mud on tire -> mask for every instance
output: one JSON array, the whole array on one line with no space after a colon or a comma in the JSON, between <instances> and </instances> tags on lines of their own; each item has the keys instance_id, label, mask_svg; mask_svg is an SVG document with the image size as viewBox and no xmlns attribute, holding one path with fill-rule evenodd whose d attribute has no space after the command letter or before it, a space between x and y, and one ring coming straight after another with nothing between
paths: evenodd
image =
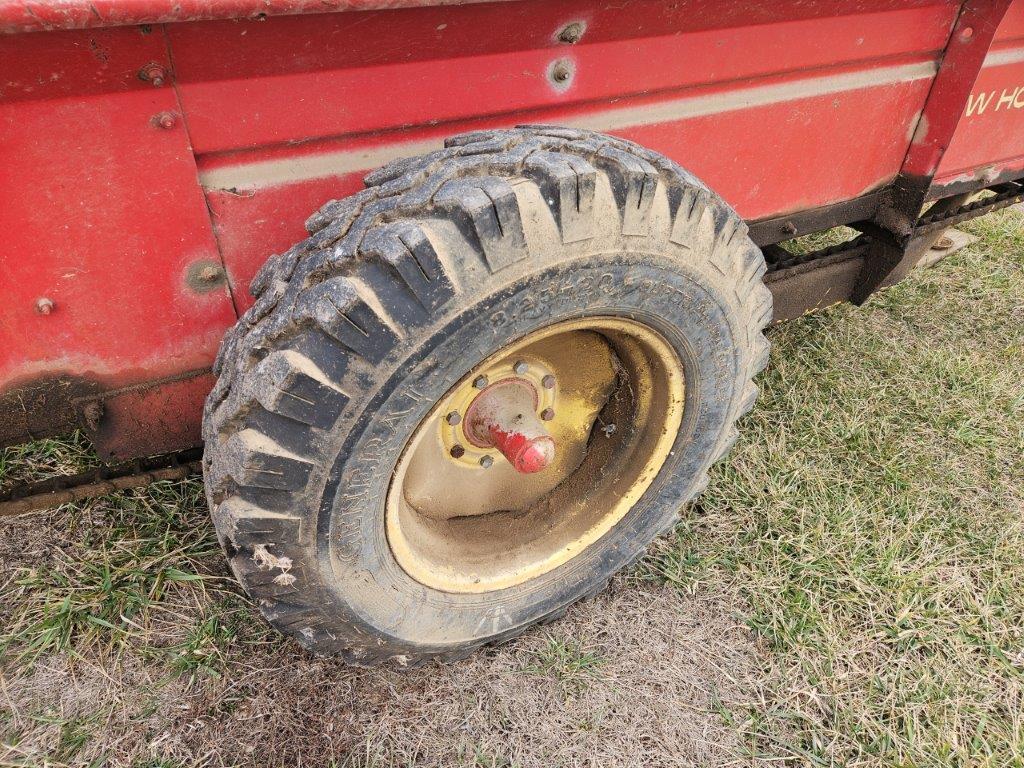
<instances>
[{"instance_id":1,"label":"mud on tire","mask_svg":"<svg viewBox=\"0 0 1024 768\"><path fill-rule=\"evenodd\" d=\"M483 644L508 639L601 588L614 572L638 558L652 538L671 526L680 507L704 488L707 470L735 441L734 421L752 407L757 391L751 380L767 363L768 345L761 332L771 317L771 295L763 285L764 261L738 216L703 184L672 162L630 142L584 131L539 126L461 134L431 155L397 161L368 175L363 193L326 204L306 221L310 238L268 261L251 285L256 303L226 336L214 368L219 378L204 413L205 479L213 519L235 574L271 623L316 651L341 654L351 664L370 665L392 658L403 664L462 657ZM392 558L381 518L391 475L410 433L451 386L497 348L552 322L598 315L626 317L649 326L671 343L685 368L686 406L674 449L645 493L617 526L573 560L525 584L482 594L457 594L431 589L410 578Z\"/></svg>"}]
</instances>

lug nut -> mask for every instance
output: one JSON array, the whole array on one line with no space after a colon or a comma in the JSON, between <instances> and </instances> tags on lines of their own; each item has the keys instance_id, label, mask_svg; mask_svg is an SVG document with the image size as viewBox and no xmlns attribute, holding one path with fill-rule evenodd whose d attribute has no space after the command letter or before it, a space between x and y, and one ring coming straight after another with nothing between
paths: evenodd
<instances>
[{"instance_id":1,"label":"lug nut","mask_svg":"<svg viewBox=\"0 0 1024 768\"><path fill-rule=\"evenodd\" d=\"M465 455L465 450L463 446L458 444L454 444L451 448L449 452L453 458L458 459Z\"/></svg>"},{"instance_id":2,"label":"lug nut","mask_svg":"<svg viewBox=\"0 0 1024 768\"><path fill-rule=\"evenodd\" d=\"M53 310L55 306L54 302L50 298L42 297L37 300L35 304L35 308L38 313L44 315L49 315Z\"/></svg>"},{"instance_id":3,"label":"lug nut","mask_svg":"<svg viewBox=\"0 0 1024 768\"><path fill-rule=\"evenodd\" d=\"M480 375L475 378L473 382L473 387L479 389L483 389L487 387L488 383L488 379L485 375Z\"/></svg>"},{"instance_id":4,"label":"lug nut","mask_svg":"<svg viewBox=\"0 0 1024 768\"><path fill-rule=\"evenodd\" d=\"M554 419L555 413L553 409L549 407L542 410L540 414L540 418L545 421L550 421Z\"/></svg>"},{"instance_id":5,"label":"lug nut","mask_svg":"<svg viewBox=\"0 0 1024 768\"><path fill-rule=\"evenodd\" d=\"M490 468L493 464L493 458L489 455L484 455L479 461L480 466L484 468Z\"/></svg>"},{"instance_id":6,"label":"lug nut","mask_svg":"<svg viewBox=\"0 0 1024 768\"><path fill-rule=\"evenodd\" d=\"M458 412L454 411L448 414L445 419L446 423L452 426L458 425L461 421L461 416Z\"/></svg>"},{"instance_id":7,"label":"lug nut","mask_svg":"<svg viewBox=\"0 0 1024 768\"><path fill-rule=\"evenodd\" d=\"M517 361L513 367L513 371L518 375L524 375L529 371L529 366L526 362L522 361Z\"/></svg>"},{"instance_id":8,"label":"lug nut","mask_svg":"<svg viewBox=\"0 0 1024 768\"><path fill-rule=\"evenodd\" d=\"M556 384L556 379L554 375L549 374L542 377L542 386L547 389L553 389Z\"/></svg>"}]
</instances>

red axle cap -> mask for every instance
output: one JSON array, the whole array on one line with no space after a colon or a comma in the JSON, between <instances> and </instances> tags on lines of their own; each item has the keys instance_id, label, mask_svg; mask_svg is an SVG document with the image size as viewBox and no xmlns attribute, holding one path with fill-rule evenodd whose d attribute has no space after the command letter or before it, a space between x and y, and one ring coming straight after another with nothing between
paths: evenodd
<instances>
[{"instance_id":1,"label":"red axle cap","mask_svg":"<svg viewBox=\"0 0 1024 768\"><path fill-rule=\"evenodd\" d=\"M463 429L469 441L478 447L493 447L498 449L519 473L528 474L541 471L550 465L555 455L555 443L536 413L538 397L533 385L524 379L508 378L490 385L475 398L467 410Z\"/></svg>"}]
</instances>

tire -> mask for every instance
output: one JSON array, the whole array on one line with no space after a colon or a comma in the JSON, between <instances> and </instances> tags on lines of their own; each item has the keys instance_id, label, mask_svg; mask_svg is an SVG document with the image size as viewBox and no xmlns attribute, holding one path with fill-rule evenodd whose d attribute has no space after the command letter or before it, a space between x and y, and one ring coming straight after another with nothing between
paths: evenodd
<instances>
[{"instance_id":1,"label":"tire","mask_svg":"<svg viewBox=\"0 0 1024 768\"><path fill-rule=\"evenodd\" d=\"M271 623L316 652L336 654L361 667L392 659L404 665L461 658L484 644L508 640L534 624L560 616L568 605L603 588L613 573L638 559L652 539L672 526L681 506L705 488L708 469L736 440L735 420L751 408L758 392L751 379L768 363L768 344L761 332L772 316L771 295L763 284L764 260L737 214L695 178L668 159L632 143L587 131L539 126L461 134L431 155L394 162L366 177L367 189L352 197L327 203L306 222L311 237L268 261L250 287L257 301L226 336L213 370L219 377L204 410L205 480L215 527L237 577ZM671 346L686 372L685 409L670 452L646 490L617 525L568 562L522 584L482 594L449 593L423 585L396 564L383 524L383 505L405 442L448 388L501 346L553 322L599 315L627 318L653 328Z\"/></svg>"}]
</instances>

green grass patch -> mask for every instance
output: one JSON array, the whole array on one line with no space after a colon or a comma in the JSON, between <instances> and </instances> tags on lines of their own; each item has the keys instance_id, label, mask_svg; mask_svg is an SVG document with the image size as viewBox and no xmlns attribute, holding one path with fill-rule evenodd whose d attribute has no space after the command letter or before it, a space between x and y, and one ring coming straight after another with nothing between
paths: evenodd
<instances>
[{"instance_id":1,"label":"green grass patch","mask_svg":"<svg viewBox=\"0 0 1024 768\"><path fill-rule=\"evenodd\" d=\"M1024 764L1024 389L1024 218L1009 213L965 226L980 242L872 299L865 308L841 306L772 329L772 363L761 379L762 399L740 427L742 437L729 461L714 470L710 489L676 532L644 565L644 573L691 592L708 583L736 591L750 607L748 620L780 662L785 680L775 701L751 711L727 714L745 733L751 756L814 765L952 766L1019 766Z\"/></svg>"},{"instance_id":2,"label":"green grass patch","mask_svg":"<svg viewBox=\"0 0 1024 768\"><path fill-rule=\"evenodd\" d=\"M0 490L25 482L34 482L57 476L80 473L99 465L100 461L85 436L77 431L70 436L60 439L47 439L0 449Z\"/></svg>"},{"instance_id":3,"label":"green grass patch","mask_svg":"<svg viewBox=\"0 0 1024 768\"><path fill-rule=\"evenodd\" d=\"M43 654L66 651L77 652L97 642L111 648L146 636L151 614L162 607L169 596L185 591L204 592L208 582L219 580L219 574L210 572L207 561L221 554L208 519L201 483L193 481L157 483L145 489L107 497L82 512L74 530L78 534L70 545L54 549L54 557L33 566L17 569L4 589L15 608L0 631L0 657L29 663ZM196 640L188 653L194 655L201 644Z\"/></svg>"},{"instance_id":4,"label":"green grass patch","mask_svg":"<svg viewBox=\"0 0 1024 768\"><path fill-rule=\"evenodd\" d=\"M964 226L981 239L974 245L874 298L863 308L840 306L772 329L772 364L759 381L763 393L728 461L715 468L709 489L668 540L658 542L639 573L692 595L727 593L761 641L772 691L744 707L714 700L714 712L746 745L736 765L1024 768L1024 331L1024 218L1008 212ZM0 761L82 765L118 749L124 734L168 713L160 729L180 728L184 710L167 707L162 691L206 695L204 717L245 733L258 721L247 711L231 724L229 715L248 706L269 670L250 667L252 646L281 644L281 655L265 654L260 664L295 664L297 691L318 675L338 675L325 661L305 659L260 620L227 573L198 481L183 481L124 492L50 513L43 534L19 520L7 530L18 539L0 580L0 675L11 691L51 662L87 657L115 679L121 657L147 669L146 682L122 731L116 731L114 710L65 713L50 704L0 712ZM277 714L306 706L326 729L344 706L377 708L392 717L403 696L429 698L431 713L450 704L434 691L464 671L439 668L411 672L403 689L390 671L345 674L319 703L290 699ZM630 686L598 650L572 638L548 635L512 667L542 688L560 688L566 701L578 693ZM48 440L0 453L0 485L85 469L97 461L82 437ZM338 766L398 766L385 751L356 747ZM481 747L459 755L459 765L511 766L503 753ZM206 764L222 742L193 760L147 758L133 765L167 768ZM795 249L817 249L849 234L840 232L787 245ZM131 747L131 757L150 752L142 739Z\"/></svg>"},{"instance_id":5,"label":"green grass patch","mask_svg":"<svg viewBox=\"0 0 1024 768\"><path fill-rule=\"evenodd\" d=\"M534 653L532 660L523 670L528 674L551 678L565 686L578 689L586 686L588 682L598 677L605 661L598 652L584 647L577 641L570 639L564 639L548 636L543 647Z\"/></svg>"}]
</instances>

